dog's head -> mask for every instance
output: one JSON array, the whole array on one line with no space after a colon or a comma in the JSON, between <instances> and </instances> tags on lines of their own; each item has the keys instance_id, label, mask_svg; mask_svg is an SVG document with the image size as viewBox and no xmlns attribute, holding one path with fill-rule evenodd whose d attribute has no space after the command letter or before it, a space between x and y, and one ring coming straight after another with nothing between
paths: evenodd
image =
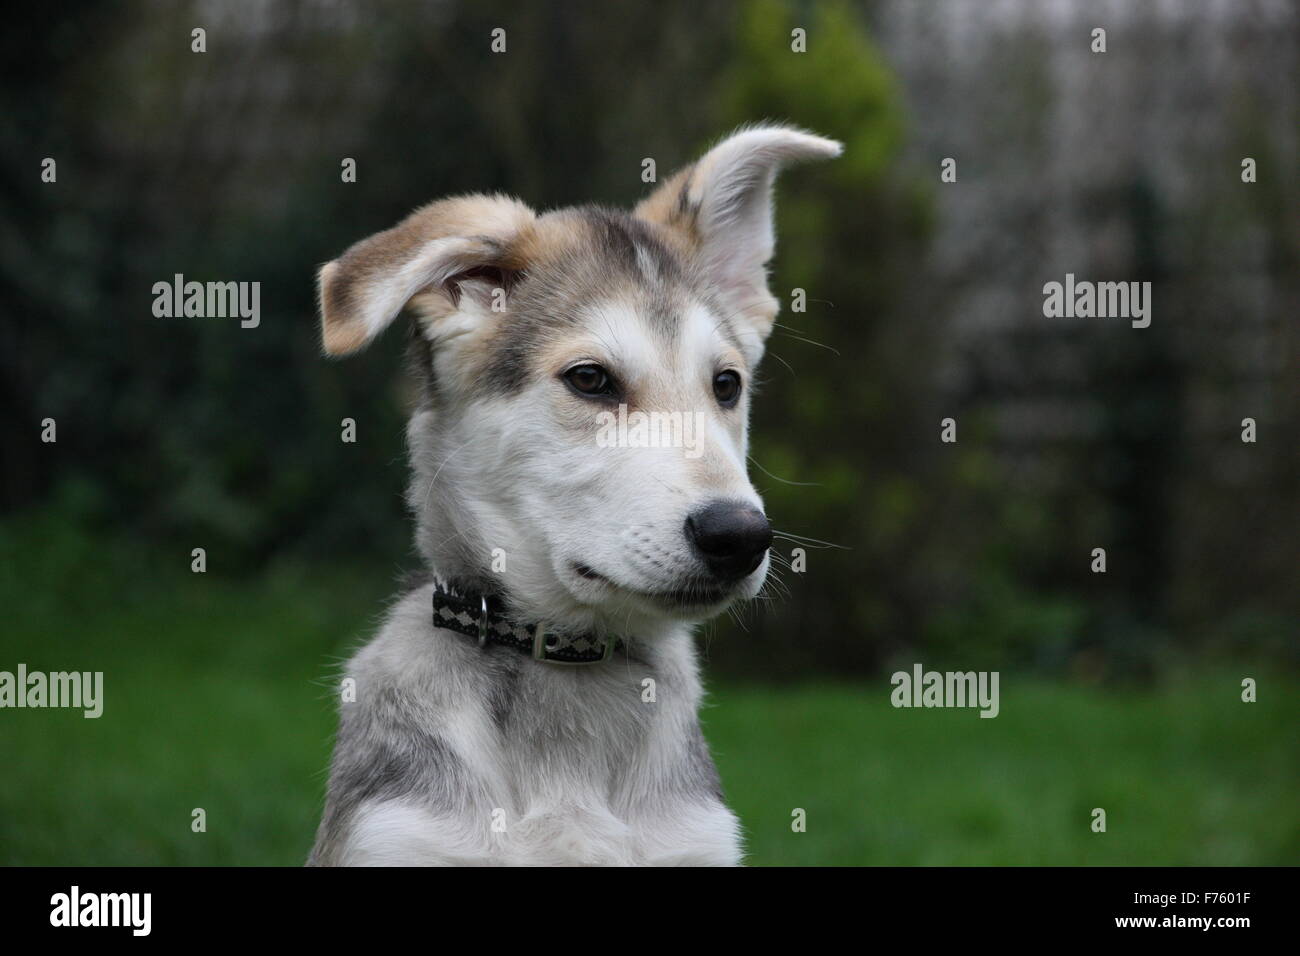
<instances>
[{"instance_id":1,"label":"dog's head","mask_svg":"<svg viewBox=\"0 0 1300 956\"><path fill-rule=\"evenodd\" d=\"M419 548L436 571L474 587L503 593L517 612L560 626L626 629L656 618L700 619L759 591L767 570L771 529L746 470L747 420L753 377L779 306L767 288L766 265L774 250L771 194L775 174L790 162L838 155L840 144L789 128L767 126L739 131L655 190L631 214L592 206L539 214L506 197L474 195L434 202L388 231L364 240L320 270L319 287L324 349L334 356L360 350L409 306L417 328L415 355L426 380L425 400L407 429L415 473L408 500L417 518Z\"/></svg>"}]
</instances>

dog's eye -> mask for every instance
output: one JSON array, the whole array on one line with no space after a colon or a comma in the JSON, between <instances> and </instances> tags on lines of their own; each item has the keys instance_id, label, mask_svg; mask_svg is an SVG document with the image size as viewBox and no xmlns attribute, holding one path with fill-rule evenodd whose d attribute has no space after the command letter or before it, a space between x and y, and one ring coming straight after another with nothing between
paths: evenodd
<instances>
[{"instance_id":1,"label":"dog's eye","mask_svg":"<svg viewBox=\"0 0 1300 956\"><path fill-rule=\"evenodd\" d=\"M713 380L713 388L716 399L724 406L728 407L734 405L738 399L741 391L741 379L737 372L728 370L716 374Z\"/></svg>"},{"instance_id":2,"label":"dog's eye","mask_svg":"<svg viewBox=\"0 0 1300 956\"><path fill-rule=\"evenodd\" d=\"M584 395L597 396L612 394L614 390L612 380L608 374L601 366L593 364L583 364L572 367L564 373L564 378L575 390Z\"/></svg>"}]
</instances>

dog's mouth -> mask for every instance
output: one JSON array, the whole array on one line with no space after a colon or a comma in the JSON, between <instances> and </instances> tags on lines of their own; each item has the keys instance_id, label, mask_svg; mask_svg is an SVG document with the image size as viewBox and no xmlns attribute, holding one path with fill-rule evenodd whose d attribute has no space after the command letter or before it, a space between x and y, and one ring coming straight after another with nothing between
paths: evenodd
<instances>
[{"instance_id":1,"label":"dog's mouth","mask_svg":"<svg viewBox=\"0 0 1300 956\"><path fill-rule=\"evenodd\" d=\"M678 610L706 608L723 603L733 596L736 590L735 585L721 586L703 581L694 582L684 587L662 590L640 590L626 587L597 572L588 565L575 562L572 566L574 573L583 579L607 586L662 606Z\"/></svg>"}]
</instances>

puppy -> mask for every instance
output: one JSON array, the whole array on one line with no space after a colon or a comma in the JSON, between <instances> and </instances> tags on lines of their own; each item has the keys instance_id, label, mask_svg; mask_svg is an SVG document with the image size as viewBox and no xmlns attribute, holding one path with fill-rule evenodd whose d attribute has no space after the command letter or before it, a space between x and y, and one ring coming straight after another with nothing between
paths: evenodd
<instances>
[{"instance_id":1,"label":"puppy","mask_svg":"<svg viewBox=\"0 0 1300 956\"><path fill-rule=\"evenodd\" d=\"M423 397L407 428L413 475L408 497L429 578L397 601L380 631L346 666L356 691L342 706L324 813L310 865L735 865L742 860L741 828L726 804L697 716L702 693L691 627L761 590L772 532L746 468L747 422L752 378L779 308L765 277L774 246L772 191L775 174L788 163L839 155L840 144L795 129L767 125L741 129L654 190L632 213L591 205L539 214L507 196L469 195L434 202L391 229L361 241L319 271L319 298L324 350L335 357L361 349L406 310L414 317L413 362L423 380Z\"/></svg>"}]
</instances>

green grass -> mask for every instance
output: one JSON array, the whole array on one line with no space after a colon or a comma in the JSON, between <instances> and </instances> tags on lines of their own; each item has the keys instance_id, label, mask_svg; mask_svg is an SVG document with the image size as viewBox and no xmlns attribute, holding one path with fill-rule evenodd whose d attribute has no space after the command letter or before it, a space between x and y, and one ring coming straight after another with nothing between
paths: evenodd
<instances>
[{"instance_id":1,"label":"green grass","mask_svg":"<svg viewBox=\"0 0 1300 956\"><path fill-rule=\"evenodd\" d=\"M1000 717L981 720L974 711L896 710L889 706L887 678L849 685L714 688L704 718L730 802L744 821L754 864L1295 864L1300 858L1299 687L1295 679L1224 667L1145 691L1110 692L1003 674ZM300 864L308 851L319 812L333 725L331 695L324 682L333 662L366 633L383 606L388 584L339 572L273 572L253 584L158 570L154 558L98 549L83 542L43 540L41 549L18 548L23 533L0 532L0 670L104 670L106 712L96 721L65 710L0 710L0 864ZM1243 673L1260 678L1260 703L1240 704L1238 684ZM1090 832L1091 808L1107 809L1108 833ZM191 832L191 810L206 810L207 833ZM807 811L807 832L791 832L792 809Z\"/></svg>"},{"instance_id":2,"label":"green grass","mask_svg":"<svg viewBox=\"0 0 1300 956\"><path fill-rule=\"evenodd\" d=\"M1264 680L1269 702L1240 703L1237 674L1225 673L1177 683L1153 693L1112 693L1002 675L1000 716L981 720L974 711L893 709L887 702L885 678L869 685L806 687L785 691L731 689L717 693L706 726L731 804L746 824L752 863L806 864L1229 865L1300 863L1300 762L1295 744L1300 715L1295 681ZM1091 811L1105 808L1107 833L1091 832ZM791 811L806 810L806 833L791 832Z\"/></svg>"}]
</instances>

